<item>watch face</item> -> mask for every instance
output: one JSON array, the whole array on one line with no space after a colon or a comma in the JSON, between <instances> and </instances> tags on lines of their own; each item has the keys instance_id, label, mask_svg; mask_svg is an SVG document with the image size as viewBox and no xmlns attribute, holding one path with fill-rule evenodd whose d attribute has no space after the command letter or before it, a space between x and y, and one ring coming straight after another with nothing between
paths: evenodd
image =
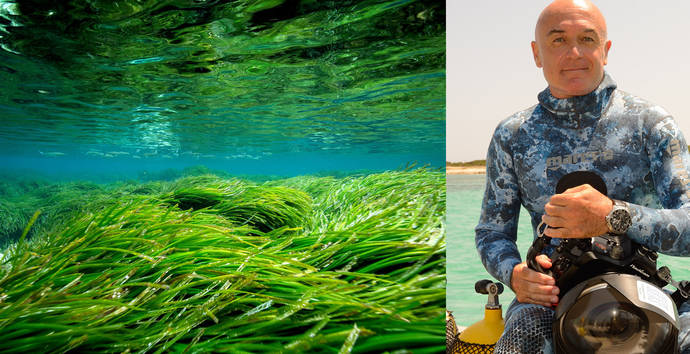
<instances>
[{"instance_id":1,"label":"watch face","mask_svg":"<svg viewBox=\"0 0 690 354\"><path fill-rule=\"evenodd\" d=\"M609 220L611 227L613 231L620 234L625 233L631 224L631 218L629 213L624 209L619 209L613 211Z\"/></svg>"}]
</instances>

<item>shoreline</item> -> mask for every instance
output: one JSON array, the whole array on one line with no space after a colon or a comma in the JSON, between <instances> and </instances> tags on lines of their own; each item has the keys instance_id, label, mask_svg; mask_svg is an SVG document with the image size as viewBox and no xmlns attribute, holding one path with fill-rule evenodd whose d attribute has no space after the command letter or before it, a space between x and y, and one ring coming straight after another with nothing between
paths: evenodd
<instances>
[{"instance_id":1,"label":"shoreline","mask_svg":"<svg viewBox=\"0 0 690 354\"><path fill-rule=\"evenodd\" d=\"M462 175L481 174L485 174L486 170L485 166L473 166L469 167L461 166L450 166L446 165L446 175Z\"/></svg>"}]
</instances>

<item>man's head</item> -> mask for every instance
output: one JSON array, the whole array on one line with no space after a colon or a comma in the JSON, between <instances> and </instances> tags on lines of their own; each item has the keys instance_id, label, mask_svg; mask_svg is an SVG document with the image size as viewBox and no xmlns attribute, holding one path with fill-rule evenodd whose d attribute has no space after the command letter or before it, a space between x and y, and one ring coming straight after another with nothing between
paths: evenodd
<instances>
[{"instance_id":1,"label":"man's head","mask_svg":"<svg viewBox=\"0 0 690 354\"><path fill-rule=\"evenodd\" d=\"M597 88L603 78L604 67L607 63L607 56L611 43L607 38L605 19L600 11L589 0L555 0L542 11L536 26L535 39L531 44L536 66L542 68L544 75L553 96L559 98L566 98L588 94Z\"/></svg>"}]
</instances>

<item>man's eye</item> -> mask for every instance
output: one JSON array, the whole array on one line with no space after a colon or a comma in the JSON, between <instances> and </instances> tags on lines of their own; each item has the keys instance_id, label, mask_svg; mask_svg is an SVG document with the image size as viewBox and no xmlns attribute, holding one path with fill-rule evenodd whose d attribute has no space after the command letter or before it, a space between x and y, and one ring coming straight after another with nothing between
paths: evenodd
<instances>
[{"instance_id":1,"label":"man's eye","mask_svg":"<svg viewBox=\"0 0 690 354\"><path fill-rule=\"evenodd\" d=\"M565 40L564 38L558 37L560 38L556 38L552 41L556 43L564 42Z\"/></svg>"},{"instance_id":2,"label":"man's eye","mask_svg":"<svg viewBox=\"0 0 690 354\"><path fill-rule=\"evenodd\" d=\"M593 42L595 41L594 38L590 37L583 37L583 41L586 42Z\"/></svg>"}]
</instances>

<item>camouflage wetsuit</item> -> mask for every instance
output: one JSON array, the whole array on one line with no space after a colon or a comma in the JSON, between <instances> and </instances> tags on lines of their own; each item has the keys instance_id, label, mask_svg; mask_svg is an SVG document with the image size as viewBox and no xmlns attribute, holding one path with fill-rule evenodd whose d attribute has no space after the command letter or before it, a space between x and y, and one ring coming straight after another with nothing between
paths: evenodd
<instances>
[{"instance_id":1,"label":"camouflage wetsuit","mask_svg":"<svg viewBox=\"0 0 690 354\"><path fill-rule=\"evenodd\" d=\"M499 124L492 138L487 157L487 182L480 221L476 229L476 244L483 263L489 273L509 286L513 267L522 261L516 245L519 209L522 204L530 213L533 230L539 224L545 205L554 193L558 179L569 173L582 170L595 172L605 181L609 197L628 202L634 223L626 233L630 238L664 254L690 256L690 177L687 173L690 160L685 139L671 116L661 108L637 97L616 89L616 83L606 74L599 88L587 95L563 99L553 98L548 88L538 95L539 104L511 116ZM497 345L497 352L550 352L552 310L542 306L514 302L506 313L506 332ZM508 348L522 342L523 348ZM689 320L681 315L681 323ZM686 331L681 331L681 337L687 336Z\"/></svg>"}]
</instances>

